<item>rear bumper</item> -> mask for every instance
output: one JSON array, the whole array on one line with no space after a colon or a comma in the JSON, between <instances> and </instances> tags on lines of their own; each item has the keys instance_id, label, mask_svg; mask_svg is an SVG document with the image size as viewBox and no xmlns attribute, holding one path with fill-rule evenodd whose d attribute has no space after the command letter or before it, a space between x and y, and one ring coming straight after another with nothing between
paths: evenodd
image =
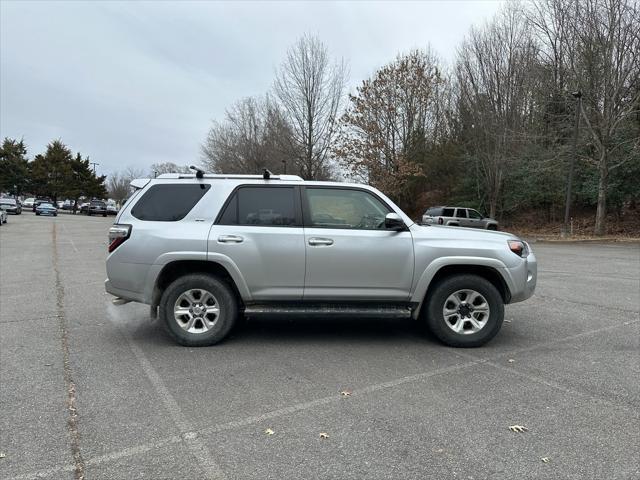
<instances>
[{"instance_id":1,"label":"rear bumper","mask_svg":"<svg viewBox=\"0 0 640 480\"><path fill-rule=\"evenodd\" d=\"M142 303L146 303L145 301L144 294L139 293L114 287L111 282L107 279L105 282L105 288L106 292L116 297L123 298L123 299Z\"/></svg>"}]
</instances>

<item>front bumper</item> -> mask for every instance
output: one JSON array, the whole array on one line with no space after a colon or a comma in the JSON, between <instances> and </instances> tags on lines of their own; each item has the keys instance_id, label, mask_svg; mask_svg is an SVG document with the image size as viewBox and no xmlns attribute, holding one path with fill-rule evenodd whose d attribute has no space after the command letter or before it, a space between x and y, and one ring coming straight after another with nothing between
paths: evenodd
<instances>
[{"instance_id":1,"label":"front bumper","mask_svg":"<svg viewBox=\"0 0 640 480\"><path fill-rule=\"evenodd\" d=\"M531 249L529 254L522 264L515 268L508 269L508 271L512 280L511 291L511 298L510 303L520 302L528 299L534 294L537 281L537 260Z\"/></svg>"}]
</instances>

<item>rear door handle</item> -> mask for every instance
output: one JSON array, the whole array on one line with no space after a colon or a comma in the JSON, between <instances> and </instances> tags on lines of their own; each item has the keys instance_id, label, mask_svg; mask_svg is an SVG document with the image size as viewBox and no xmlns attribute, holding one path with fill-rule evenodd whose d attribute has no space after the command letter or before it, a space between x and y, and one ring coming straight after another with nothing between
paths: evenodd
<instances>
[{"instance_id":1,"label":"rear door handle","mask_svg":"<svg viewBox=\"0 0 640 480\"><path fill-rule=\"evenodd\" d=\"M218 237L218 242L221 243L242 243L244 239L240 236L236 235L222 235Z\"/></svg>"},{"instance_id":2,"label":"rear door handle","mask_svg":"<svg viewBox=\"0 0 640 480\"><path fill-rule=\"evenodd\" d=\"M308 242L309 246L328 246L333 245L334 241L332 239L326 238L320 238L314 237L316 238L310 238Z\"/></svg>"}]
</instances>

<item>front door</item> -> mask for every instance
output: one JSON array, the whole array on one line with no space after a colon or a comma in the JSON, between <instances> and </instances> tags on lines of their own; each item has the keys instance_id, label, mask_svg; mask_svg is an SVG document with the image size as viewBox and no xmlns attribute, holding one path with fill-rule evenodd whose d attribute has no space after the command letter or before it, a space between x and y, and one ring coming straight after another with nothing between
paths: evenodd
<instances>
[{"instance_id":1,"label":"front door","mask_svg":"<svg viewBox=\"0 0 640 480\"><path fill-rule=\"evenodd\" d=\"M304 187L303 200L305 227L306 269L304 295L304 300L335 300L408 301L413 278L414 258L412 237L409 231L392 231L385 228L384 223L386 214L392 211L383 201L371 192L364 189L344 187Z\"/></svg>"}]
</instances>

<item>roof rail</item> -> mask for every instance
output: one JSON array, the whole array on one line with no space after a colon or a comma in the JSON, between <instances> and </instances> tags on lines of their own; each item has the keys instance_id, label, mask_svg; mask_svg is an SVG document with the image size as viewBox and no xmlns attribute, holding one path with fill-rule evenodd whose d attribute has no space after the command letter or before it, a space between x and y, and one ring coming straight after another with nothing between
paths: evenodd
<instances>
[{"instance_id":1,"label":"roof rail","mask_svg":"<svg viewBox=\"0 0 640 480\"><path fill-rule=\"evenodd\" d=\"M264 175L232 174L204 174L203 179L221 179L260 180L264 179ZM173 173L166 173L158 176L157 179L195 179L197 175L193 174ZM296 175L270 175L269 180L296 181L303 181L303 179Z\"/></svg>"}]
</instances>

